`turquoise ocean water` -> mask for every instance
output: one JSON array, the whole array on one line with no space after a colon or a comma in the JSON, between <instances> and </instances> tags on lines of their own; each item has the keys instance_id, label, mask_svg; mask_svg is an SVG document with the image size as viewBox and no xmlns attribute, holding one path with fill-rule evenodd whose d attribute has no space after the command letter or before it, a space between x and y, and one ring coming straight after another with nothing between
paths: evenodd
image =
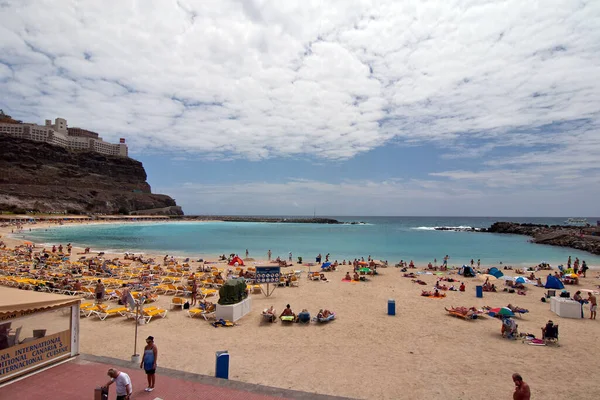
<instances>
[{"instance_id":1,"label":"turquoise ocean water","mask_svg":"<svg viewBox=\"0 0 600 400\"><path fill-rule=\"evenodd\" d=\"M305 261L314 261L315 255L330 253L332 261L370 256L396 263L401 259L424 263L437 258L438 263L447 253L450 257L450 265L461 265L473 259L481 259L483 265L514 264L534 264L544 261L554 264L566 262L569 255L585 260L589 265L600 266L600 257L588 253L557 247L528 243L529 238L524 236L450 231L435 231L433 227L489 227L494 221L506 221L551 224L563 224L566 218L406 217L331 217L343 221L363 221L364 225L340 225L213 222L147 223L130 223L114 225L69 225L26 232L24 237L37 243L56 244L69 242L81 246L91 246L94 250L131 251L138 253L154 253L196 257L202 255L211 255L237 253L243 256L247 248L252 258L266 259L267 250L271 249L274 258L280 256L287 259L289 251L293 253L293 257L302 256ZM595 223L598 218L588 218L589 223Z\"/></svg>"}]
</instances>

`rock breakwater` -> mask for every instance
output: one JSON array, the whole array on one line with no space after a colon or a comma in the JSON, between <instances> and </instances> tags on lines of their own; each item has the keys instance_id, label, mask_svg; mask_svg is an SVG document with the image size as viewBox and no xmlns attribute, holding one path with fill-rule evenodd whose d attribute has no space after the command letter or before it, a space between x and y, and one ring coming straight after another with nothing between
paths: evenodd
<instances>
[{"instance_id":1,"label":"rock breakwater","mask_svg":"<svg viewBox=\"0 0 600 400\"><path fill-rule=\"evenodd\" d=\"M541 244L572 248L589 252L593 254L600 255L600 228L596 227L579 227L564 225L550 225L504 222L496 222L486 229L479 230L482 232L508 234L515 234L524 235L532 237L531 242Z\"/></svg>"}]
</instances>

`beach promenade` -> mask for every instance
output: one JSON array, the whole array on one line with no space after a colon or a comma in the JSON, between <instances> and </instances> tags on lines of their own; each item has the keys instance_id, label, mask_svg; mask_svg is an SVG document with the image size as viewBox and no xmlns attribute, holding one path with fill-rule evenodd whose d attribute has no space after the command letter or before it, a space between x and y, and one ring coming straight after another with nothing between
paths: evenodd
<instances>
[{"instance_id":1,"label":"beach promenade","mask_svg":"<svg viewBox=\"0 0 600 400\"><path fill-rule=\"evenodd\" d=\"M157 388L152 392L145 392L146 380L142 370L136 369L127 361L89 355L81 355L76 358L17 381L0 388L0 398L7 399L81 400L93 398L94 388L104 385L108 380L106 373L109 368L115 368L128 374L133 382L133 398L143 400L183 400L207 398L217 400L273 400L277 399L290 400L352 400L347 398L337 397L277 388L221 379L159 367ZM114 398L114 385L109 393L109 399Z\"/></svg>"}]
</instances>

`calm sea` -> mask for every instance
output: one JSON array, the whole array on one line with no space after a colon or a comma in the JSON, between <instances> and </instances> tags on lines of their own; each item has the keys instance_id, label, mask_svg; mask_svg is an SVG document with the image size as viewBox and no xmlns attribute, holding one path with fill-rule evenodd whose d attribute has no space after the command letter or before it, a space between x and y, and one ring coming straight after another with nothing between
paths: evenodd
<instances>
[{"instance_id":1,"label":"calm sea","mask_svg":"<svg viewBox=\"0 0 600 400\"><path fill-rule=\"evenodd\" d=\"M548 224L563 224L566 218L405 217L332 217L344 222L361 221L365 223L360 225L283 224L265 223L202 222L160 223L129 223L117 225L70 225L26 232L26 237L38 243L54 244L71 242L75 245L90 246L95 250L132 251L138 253L154 252L184 256L192 256L238 253L243 256L247 248L251 257L265 259L270 248L274 258L278 256L287 258L290 251L295 259L299 256L314 261L315 255L330 253L332 261L370 256L396 263L401 260L413 260L420 263L442 259L446 254L450 256L450 265L461 265L473 259L481 259L483 265L512 264L535 264L545 261L555 264L566 262L569 255L585 260L589 265L600 266L600 257L575 250L529 243L529 238L524 236L450 231L436 231L433 227L489 227L494 221L506 221ZM599 218L587 218L594 223Z\"/></svg>"}]
</instances>

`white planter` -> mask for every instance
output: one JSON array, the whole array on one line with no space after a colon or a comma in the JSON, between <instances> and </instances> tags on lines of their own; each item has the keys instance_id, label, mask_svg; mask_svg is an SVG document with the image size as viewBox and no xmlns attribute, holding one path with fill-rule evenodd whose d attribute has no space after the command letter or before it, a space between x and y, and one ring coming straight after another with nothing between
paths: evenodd
<instances>
[{"instance_id":1,"label":"white planter","mask_svg":"<svg viewBox=\"0 0 600 400\"><path fill-rule=\"evenodd\" d=\"M132 355L131 358L132 363L136 365L141 363L141 355L137 354L138 355Z\"/></svg>"},{"instance_id":2,"label":"white planter","mask_svg":"<svg viewBox=\"0 0 600 400\"><path fill-rule=\"evenodd\" d=\"M247 297L246 299L239 303L231 305L224 305L216 304L216 310L215 315L216 319L222 319L234 322L238 320L251 311L251 297Z\"/></svg>"}]
</instances>

